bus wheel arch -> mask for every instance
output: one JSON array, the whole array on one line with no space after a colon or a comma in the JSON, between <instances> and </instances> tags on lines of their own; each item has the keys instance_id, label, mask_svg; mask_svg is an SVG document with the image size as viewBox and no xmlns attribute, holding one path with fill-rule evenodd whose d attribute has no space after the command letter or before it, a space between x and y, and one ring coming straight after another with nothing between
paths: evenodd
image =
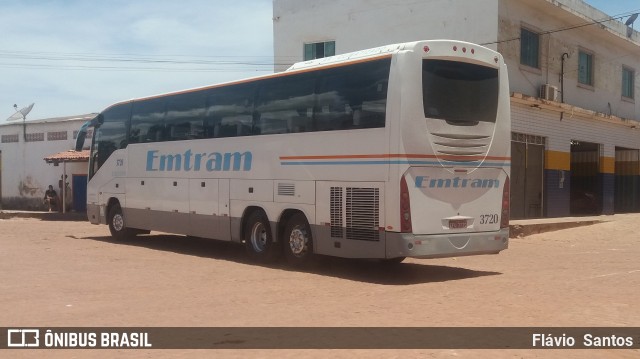
<instances>
[{"instance_id":1,"label":"bus wheel arch","mask_svg":"<svg viewBox=\"0 0 640 359\"><path fill-rule=\"evenodd\" d=\"M243 214L241 228L242 231L241 236L247 253L252 260L263 262L271 262L275 260L281 252L279 247L280 243L275 240L268 217L263 209L259 207L248 207Z\"/></svg>"}]
</instances>

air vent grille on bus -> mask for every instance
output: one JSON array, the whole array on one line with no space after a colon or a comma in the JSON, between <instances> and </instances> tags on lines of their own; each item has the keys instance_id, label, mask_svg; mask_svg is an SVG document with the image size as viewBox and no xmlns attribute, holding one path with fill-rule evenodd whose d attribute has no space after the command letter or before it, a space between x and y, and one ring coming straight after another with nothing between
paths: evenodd
<instances>
[{"instance_id":1,"label":"air vent grille on bus","mask_svg":"<svg viewBox=\"0 0 640 359\"><path fill-rule=\"evenodd\" d=\"M379 240L379 204L380 196L378 188L354 188L348 187L346 197L346 221L347 239L376 241Z\"/></svg>"},{"instance_id":2,"label":"air vent grille on bus","mask_svg":"<svg viewBox=\"0 0 640 359\"><path fill-rule=\"evenodd\" d=\"M491 137L487 136L471 134L431 133L434 137L433 142L434 149L438 155L453 156L459 156L455 161L462 162L468 162L477 161L479 156L484 156L488 152L491 141ZM464 156L469 156L468 160Z\"/></svg>"},{"instance_id":3,"label":"air vent grille on bus","mask_svg":"<svg viewBox=\"0 0 640 359\"><path fill-rule=\"evenodd\" d=\"M295 185L290 183L278 183L278 187L277 191L278 195L283 196L295 196Z\"/></svg>"},{"instance_id":4,"label":"air vent grille on bus","mask_svg":"<svg viewBox=\"0 0 640 359\"><path fill-rule=\"evenodd\" d=\"M343 238L343 212L342 208L343 200L343 187L331 187L330 192L330 201L331 237L336 238Z\"/></svg>"}]
</instances>

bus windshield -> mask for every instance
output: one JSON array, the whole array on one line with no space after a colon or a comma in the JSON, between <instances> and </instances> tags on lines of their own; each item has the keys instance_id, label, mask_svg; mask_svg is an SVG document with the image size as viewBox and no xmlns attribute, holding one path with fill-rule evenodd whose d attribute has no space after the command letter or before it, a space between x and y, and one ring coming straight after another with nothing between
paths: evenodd
<instances>
[{"instance_id":1,"label":"bus windshield","mask_svg":"<svg viewBox=\"0 0 640 359\"><path fill-rule=\"evenodd\" d=\"M482 122L488 122L495 123L497 114L499 86L498 69L474 64L452 61L427 59L423 60L422 71L423 99L425 117L446 120L450 125L467 126L472 126Z\"/></svg>"}]
</instances>

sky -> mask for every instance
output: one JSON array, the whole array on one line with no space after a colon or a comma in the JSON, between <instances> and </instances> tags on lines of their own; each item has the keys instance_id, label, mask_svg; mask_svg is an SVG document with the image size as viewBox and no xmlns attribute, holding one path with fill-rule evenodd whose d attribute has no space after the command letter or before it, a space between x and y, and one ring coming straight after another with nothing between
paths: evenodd
<instances>
[{"instance_id":1,"label":"sky","mask_svg":"<svg viewBox=\"0 0 640 359\"><path fill-rule=\"evenodd\" d=\"M33 109L27 116L27 120L77 115L100 111L118 101L234 80L271 73L273 68L272 0L4 0L0 0L0 123L15 113L14 104L20 109L34 103ZM587 0L588 3L611 16L640 8L640 0Z\"/></svg>"}]
</instances>

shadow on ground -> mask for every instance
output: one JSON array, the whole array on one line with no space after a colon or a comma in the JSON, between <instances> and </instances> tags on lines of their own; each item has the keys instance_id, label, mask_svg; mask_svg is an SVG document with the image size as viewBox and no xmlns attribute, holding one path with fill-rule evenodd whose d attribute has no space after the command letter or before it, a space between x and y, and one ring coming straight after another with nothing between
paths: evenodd
<instances>
[{"instance_id":1,"label":"shadow on ground","mask_svg":"<svg viewBox=\"0 0 640 359\"><path fill-rule=\"evenodd\" d=\"M163 234L159 235L152 234L139 236L125 242L118 241L109 236L79 238L116 244L140 247L186 255L208 258L292 272L302 272L325 276L329 276L348 280L385 285L408 285L468 279L502 274L498 272L473 270L463 268L428 264L428 260L424 260L424 264L406 263L390 265L374 260L349 259L321 256L308 268L301 269L288 266L281 261L273 264L256 263L249 260L243 247L239 244L199 238Z\"/></svg>"}]
</instances>

